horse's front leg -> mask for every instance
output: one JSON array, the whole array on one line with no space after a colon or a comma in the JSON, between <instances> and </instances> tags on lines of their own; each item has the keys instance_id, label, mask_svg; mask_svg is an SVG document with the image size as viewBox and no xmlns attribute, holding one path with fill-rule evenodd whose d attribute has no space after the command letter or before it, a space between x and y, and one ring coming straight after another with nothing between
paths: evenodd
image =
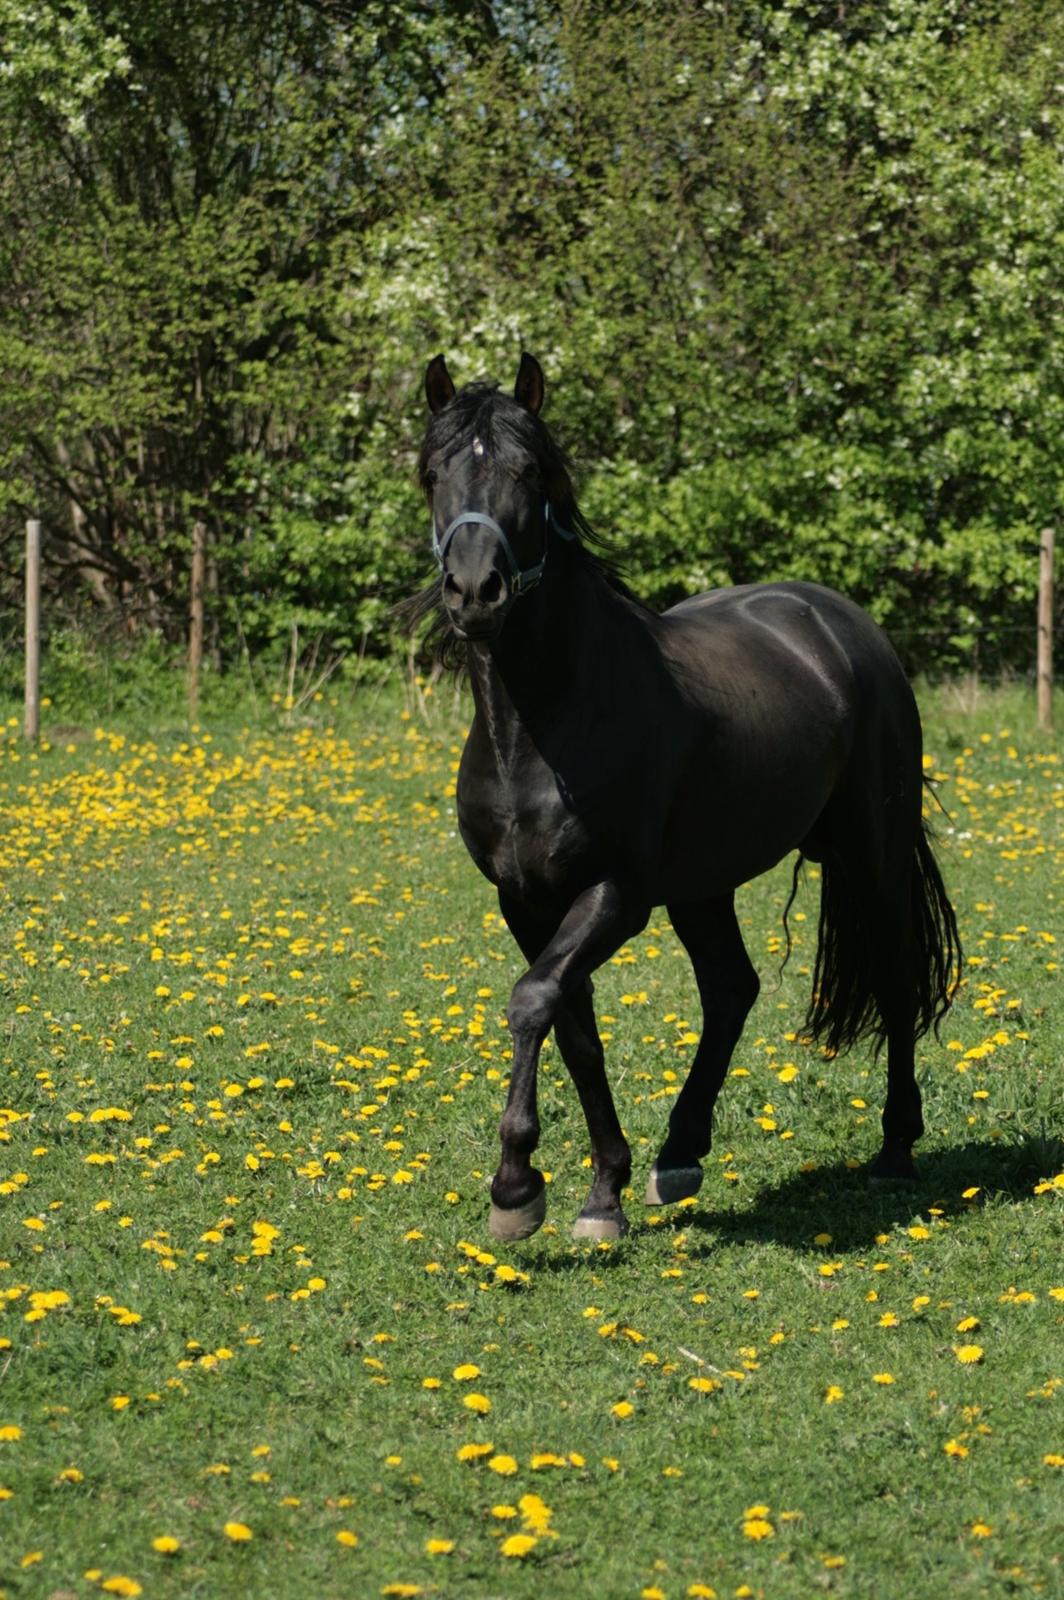
<instances>
[{"instance_id":1,"label":"horse's front leg","mask_svg":"<svg viewBox=\"0 0 1064 1600\"><path fill-rule=\"evenodd\" d=\"M583 890L513 991L508 1011L512 1050L512 1065L508 1102L499 1128L503 1154L491 1186L492 1204L490 1227L495 1238L512 1240L527 1237L540 1226L546 1213L543 1175L531 1165L530 1156L538 1144L537 1075L541 1044L571 995L582 990L593 970L644 925L650 908L637 903L610 879ZM594 1194L596 1205L609 1211L608 1224L599 1231L582 1229L583 1236L614 1236L624 1229L617 1187L615 1207ZM604 1070L600 1070L597 1088L610 1100ZM592 1094L594 1115L601 1092ZM581 1087L581 1097L587 1113L589 1104Z\"/></svg>"}]
</instances>

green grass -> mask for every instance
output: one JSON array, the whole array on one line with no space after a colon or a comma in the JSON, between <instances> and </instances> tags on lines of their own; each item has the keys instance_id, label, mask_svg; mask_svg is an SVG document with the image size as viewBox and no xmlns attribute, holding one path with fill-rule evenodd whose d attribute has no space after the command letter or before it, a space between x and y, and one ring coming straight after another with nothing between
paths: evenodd
<instances>
[{"instance_id":1,"label":"green grass","mask_svg":"<svg viewBox=\"0 0 1064 1600\"><path fill-rule=\"evenodd\" d=\"M799 1042L815 941L816 883L801 890L791 963L778 975L787 866L742 891L740 914L764 988L732 1065L699 1203L651 1217L640 1196L700 1020L690 969L662 915L600 974L595 995L615 1092L636 1159L630 1237L611 1248L572 1244L567 1230L588 1186L585 1129L555 1051L543 1057L541 1162L550 1171L548 1227L522 1247L493 1246L485 1228L506 1069L505 1000L520 969L489 892L456 840L450 791L462 728L450 710L403 716L394 696L324 710L332 726L159 734L67 728L30 755L11 728L0 758L0 986L7 1002L0 1058L0 1486L0 1587L6 1595L272 1596L411 1594L758 1597L1061 1594L1062 1323L1061 1172L1059 959L1062 769L1019 694L931 695L927 741L944 806L942 859L969 952L968 978L941 1036L918 1052L928 1127L917 1188L869 1192L859 1165L876 1152L883 1072L865 1053L826 1062ZM528 1530L525 1555L503 1556L503 1540Z\"/></svg>"}]
</instances>

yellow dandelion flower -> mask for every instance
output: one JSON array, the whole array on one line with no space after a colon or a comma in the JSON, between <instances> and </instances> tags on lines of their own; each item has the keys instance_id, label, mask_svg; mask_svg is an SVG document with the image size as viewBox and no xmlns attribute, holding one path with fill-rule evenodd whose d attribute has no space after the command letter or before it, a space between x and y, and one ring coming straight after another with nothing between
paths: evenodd
<instances>
[{"instance_id":1,"label":"yellow dandelion flower","mask_svg":"<svg viewBox=\"0 0 1064 1600\"><path fill-rule=\"evenodd\" d=\"M833 1384L828 1386L825 1392L824 1399L824 1404L833 1404L844 1398L844 1390L838 1385Z\"/></svg>"},{"instance_id":2,"label":"yellow dandelion flower","mask_svg":"<svg viewBox=\"0 0 1064 1600\"><path fill-rule=\"evenodd\" d=\"M491 1515L500 1520L506 1520L514 1518L518 1515L517 1509L513 1505L507 1504L496 1504L491 1509Z\"/></svg>"},{"instance_id":3,"label":"yellow dandelion flower","mask_svg":"<svg viewBox=\"0 0 1064 1600\"><path fill-rule=\"evenodd\" d=\"M162 1554L175 1554L181 1549L180 1542L176 1537L169 1535L160 1535L152 1540L152 1548Z\"/></svg>"},{"instance_id":4,"label":"yellow dandelion flower","mask_svg":"<svg viewBox=\"0 0 1064 1600\"><path fill-rule=\"evenodd\" d=\"M972 1537L983 1539L993 1536L993 1530L989 1525L982 1521L977 1521L970 1527L970 1532Z\"/></svg>"},{"instance_id":5,"label":"yellow dandelion flower","mask_svg":"<svg viewBox=\"0 0 1064 1600\"><path fill-rule=\"evenodd\" d=\"M748 1519L742 1523L742 1529L743 1535L751 1540L758 1541L774 1536L774 1529L771 1523L762 1517Z\"/></svg>"},{"instance_id":6,"label":"yellow dandelion flower","mask_svg":"<svg viewBox=\"0 0 1064 1600\"><path fill-rule=\"evenodd\" d=\"M536 1546L537 1541L534 1536L522 1533L517 1533L507 1537L501 1546L501 1554L507 1558L521 1559L528 1555Z\"/></svg>"},{"instance_id":7,"label":"yellow dandelion flower","mask_svg":"<svg viewBox=\"0 0 1064 1600\"><path fill-rule=\"evenodd\" d=\"M0 1441L9 1442L16 1442L22 1439L23 1435L23 1430L19 1426L12 1424L0 1426Z\"/></svg>"},{"instance_id":8,"label":"yellow dandelion flower","mask_svg":"<svg viewBox=\"0 0 1064 1600\"><path fill-rule=\"evenodd\" d=\"M722 1385L719 1380L702 1376L698 1376L688 1379L688 1387L699 1393L710 1393L720 1389Z\"/></svg>"},{"instance_id":9,"label":"yellow dandelion flower","mask_svg":"<svg viewBox=\"0 0 1064 1600\"><path fill-rule=\"evenodd\" d=\"M423 1593L422 1587L414 1583L394 1582L383 1586L380 1594L390 1600L412 1600Z\"/></svg>"},{"instance_id":10,"label":"yellow dandelion flower","mask_svg":"<svg viewBox=\"0 0 1064 1600\"><path fill-rule=\"evenodd\" d=\"M518 1462L513 1456L506 1454L499 1454L492 1457L487 1463L489 1469L503 1476L514 1475L518 1470Z\"/></svg>"},{"instance_id":11,"label":"yellow dandelion flower","mask_svg":"<svg viewBox=\"0 0 1064 1600\"><path fill-rule=\"evenodd\" d=\"M478 1392L474 1392L463 1396L463 1405L479 1415L486 1415L492 1410L492 1403L486 1396Z\"/></svg>"},{"instance_id":12,"label":"yellow dandelion flower","mask_svg":"<svg viewBox=\"0 0 1064 1600\"><path fill-rule=\"evenodd\" d=\"M336 1534L336 1542L346 1548L356 1548L359 1542L359 1536L352 1531L345 1529L341 1529Z\"/></svg>"},{"instance_id":13,"label":"yellow dandelion flower","mask_svg":"<svg viewBox=\"0 0 1064 1600\"><path fill-rule=\"evenodd\" d=\"M456 1458L460 1461L469 1461L478 1459L486 1455L492 1455L495 1446L488 1442L471 1442L460 1446L456 1452Z\"/></svg>"},{"instance_id":14,"label":"yellow dandelion flower","mask_svg":"<svg viewBox=\"0 0 1064 1600\"><path fill-rule=\"evenodd\" d=\"M455 1547L455 1542L449 1539L437 1538L431 1538L425 1542L425 1550L431 1556L451 1554Z\"/></svg>"},{"instance_id":15,"label":"yellow dandelion flower","mask_svg":"<svg viewBox=\"0 0 1064 1600\"><path fill-rule=\"evenodd\" d=\"M984 1353L982 1347L974 1344L968 1344L953 1348L956 1359L962 1364L976 1364L982 1361Z\"/></svg>"},{"instance_id":16,"label":"yellow dandelion flower","mask_svg":"<svg viewBox=\"0 0 1064 1600\"><path fill-rule=\"evenodd\" d=\"M895 1382L893 1375L888 1372L873 1373L873 1381L881 1385L889 1385Z\"/></svg>"},{"instance_id":17,"label":"yellow dandelion flower","mask_svg":"<svg viewBox=\"0 0 1064 1600\"><path fill-rule=\"evenodd\" d=\"M236 1543L250 1541L253 1537L252 1531L246 1524L231 1519L224 1524L223 1533L229 1540Z\"/></svg>"},{"instance_id":18,"label":"yellow dandelion flower","mask_svg":"<svg viewBox=\"0 0 1064 1600\"><path fill-rule=\"evenodd\" d=\"M1044 1455L1042 1459L1043 1465L1049 1466L1055 1468L1064 1467L1064 1454L1051 1452Z\"/></svg>"},{"instance_id":19,"label":"yellow dandelion flower","mask_svg":"<svg viewBox=\"0 0 1064 1600\"><path fill-rule=\"evenodd\" d=\"M525 1522L526 1528L537 1533L548 1532L552 1514L551 1508L535 1493L526 1493L520 1497L518 1505Z\"/></svg>"},{"instance_id":20,"label":"yellow dandelion flower","mask_svg":"<svg viewBox=\"0 0 1064 1600\"><path fill-rule=\"evenodd\" d=\"M142 1593L142 1587L137 1581L124 1575L118 1574L103 1581L100 1586L103 1591L133 1600Z\"/></svg>"},{"instance_id":21,"label":"yellow dandelion flower","mask_svg":"<svg viewBox=\"0 0 1064 1600\"><path fill-rule=\"evenodd\" d=\"M955 1439L949 1439L943 1446L944 1452L948 1455L957 1459L963 1459L967 1457L969 1453L968 1447L964 1445Z\"/></svg>"},{"instance_id":22,"label":"yellow dandelion flower","mask_svg":"<svg viewBox=\"0 0 1064 1600\"><path fill-rule=\"evenodd\" d=\"M629 1401L622 1401L615 1404L611 1407L612 1414L619 1419L624 1420L633 1414L635 1408Z\"/></svg>"},{"instance_id":23,"label":"yellow dandelion flower","mask_svg":"<svg viewBox=\"0 0 1064 1600\"><path fill-rule=\"evenodd\" d=\"M455 1380L460 1381L468 1381L480 1376L481 1369L473 1363L466 1363L460 1365L455 1368L452 1375Z\"/></svg>"},{"instance_id":24,"label":"yellow dandelion flower","mask_svg":"<svg viewBox=\"0 0 1064 1600\"><path fill-rule=\"evenodd\" d=\"M700 1582L695 1582L688 1586L686 1593L688 1600L717 1600L717 1592L710 1586Z\"/></svg>"}]
</instances>

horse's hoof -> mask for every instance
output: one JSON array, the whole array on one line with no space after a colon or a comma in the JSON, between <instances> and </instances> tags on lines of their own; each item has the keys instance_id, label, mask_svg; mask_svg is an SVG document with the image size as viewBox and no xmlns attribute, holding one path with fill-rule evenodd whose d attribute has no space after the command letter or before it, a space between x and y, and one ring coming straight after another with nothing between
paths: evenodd
<instances>
[{"instance_id":1,"label":"horse's hoof","mask_svg":"<svg viewBox=\"0 0 1064 1600\"><path fill-rule=\"evenodd\" d=\"M902 1149L882 1150L869 1167L867 1176L869 1187L878 1187L891 1184L912 1184L918 1181L918 1172L910 1151Z\"/></svg>"},{"instance_id":2,"label":"horse's hoof","mask_svg":"<svg viewBox=\"0 0 1064 1600\"><path fill-rule=\"evenodd\" d=\"M672 1204L697 1194L702 1185L704 1174L699 1165L670 1168L660 1168L655 1164L648 1179L645 1202L649 1206Z\"/></svg>"},{"instance_id":3,"label":"horse's hoof","mask_svg":"<svg viewBox=\"0 0 1064 1600\"><path fill-rule=\"evenodd\" d=\"M535 1198L525 1206L511 1209L501 1208L492 1203L489 1218L489 1231L494 1239L503 1242L517 1241L530 1237L542 1226L546 1213L546 1201L545 1190L541 1189Z\"/></svg>"},{"instance_id":4,"label":"horse's hoof","mask_svg":"<svg viewBox=\"0 0 1064 1600\"><path fill-rule=\"evenodd\" d=\"M608 1214L580 1214L572 1226L572 1236L574 1240L611 1241L622 1237L629 1232L629 1222L619 1207L616 1211Z\"/></svg>"},{"instance_id":5,"label":"horse's hoof","mask_svg":"<svg viewBox=\"0 0 1064 1600\"><path fill-rule=\"evenodd\" d=\"M874 1166L869 1169L867 1177L868 1187L875 1189L898 1185L912 1186L918 1182L919 1174L914 1164L910 1163L909 1168L878 1168Z\"/></svg>"}]
</instances>

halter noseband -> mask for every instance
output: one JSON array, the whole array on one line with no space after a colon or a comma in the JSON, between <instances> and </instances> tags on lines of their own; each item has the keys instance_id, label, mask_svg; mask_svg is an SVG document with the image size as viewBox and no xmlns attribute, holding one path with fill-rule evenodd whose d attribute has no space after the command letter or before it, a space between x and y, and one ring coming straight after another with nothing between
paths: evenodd
<instances>
[{"instance_id":1,"label":"halter noseband","mask_svg":"<svg viewBox=\"0 0 1064 1600\"><path fill-rule=\"evenodd\" d=\"M432 527L433 540L432 547L436 561L442 570L448 548L455 533L463 525L483 525L496 534L510 567L509 576L511 592L514 597L527 592L541 580L545 566L548 548L547 540L551 526L564 539L572 541L577 537L574 532L560 524L554 516L549 503L544 501L544 541L543 554L537 565L521 570L509 540L500 524L492 517L484 513L472 511L461 513L450 522L441 540L438 534L434 517Z\"/></svg>"}]
</instances>

